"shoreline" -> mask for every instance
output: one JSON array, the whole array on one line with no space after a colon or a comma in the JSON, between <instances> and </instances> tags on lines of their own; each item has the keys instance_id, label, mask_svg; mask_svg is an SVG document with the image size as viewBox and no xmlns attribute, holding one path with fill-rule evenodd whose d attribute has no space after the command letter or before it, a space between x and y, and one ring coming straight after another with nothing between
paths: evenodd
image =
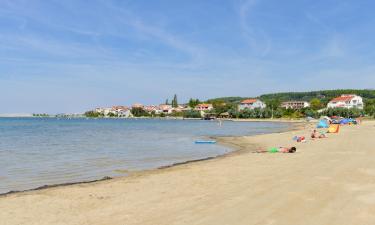
<instances>
[{"instance_id":1,"label":"shoreline","mask_svg":"<svg viewBox=\"0 0 375 225\"><path fill-rule=\"evenodd\" d=\"M193 224L218 225L237 224L241 225L258 224L272 224L276 225L295 224L329 224L333 225L350 224L374 224L375 196L374 188L375 161L373 148L375 141L372 137L375 130L375 121L367 121L360 125L342 127L339 134L329 134L329 138L316 140L308 139L307 143L297 143L290 138L296 135L308 135L312 126L308 124L301 129L278 133L250 136L220 138L225 144L243 147L242 151L235 151L231 154L208 160L172 166L167 168L135 173L127 177L98 182L51 188L24 193L12 194L0 198L0 220L7 224L36 224L40 225L59 224L90 224L101 225L112 224L151 225L160 224L183 225ZM274 146L290 146L297 145L297 154L272 154L250 153L253 148L268 148Z\"/></svg>"},{"instance_id":2,"label":"shoreline","mask_svg":"<svg viewBox=\"0 0 375 225\"><path fill-rule=\"evenodd\" d=\"M209 135L208 138L216 140L219 145L225 146L231 149L228 153L221 154L214 156L210 156L202 158L183 161L170 164L150 169L134 171L127 172L127 175L113 177L109 176L104 176L104 177L92 180L86 180L75 182L67 182L55 184L47 184L43 185L33 188L22 190L11 190L4 193L0 193L0 198L9 196L17 194L28 193L43 190L56 188L61 187L78 185L85 184L90 184L94 183L103 182L110 180L125 179L130 176L135 174L139 175L143 173L147 174L155 171L159 171L170 168L207 161L228 157L232 155L236 155L246 153L244 146L237 145L233 142L227 140L231 140L234 138L255 137L253 136L266 135L264 134L255 134L257 135L235 136L220 136L214 137ZM289 127L283 130L270 133L266 134L272 134L283 133L301 129L301 124L297 125L296 123L290 123ZM237 122L272 122L270 121L234 121ZM279 121L275 121L276 123Z\"/></svg>"}]
</instances>

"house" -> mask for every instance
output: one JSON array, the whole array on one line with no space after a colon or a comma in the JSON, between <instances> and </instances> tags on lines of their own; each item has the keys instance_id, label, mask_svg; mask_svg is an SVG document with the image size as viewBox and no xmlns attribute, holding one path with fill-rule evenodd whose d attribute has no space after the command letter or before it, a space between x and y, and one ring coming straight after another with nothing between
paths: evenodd
<instances>
[{"instance_id":1,"label":"house","mask_svg":"<svg viewBox=\"0 0 375 225\"><path fill-rule=\"evenodd\" d=\"M211 104L207 104L201 103L203 104L199 104L195 106L195 110L200 111L208 111L213 109L213 105Z\"/></svg>"},{"instance_id":2,"label":"house","mask_svg":"<svg viewBox=\"0 0 375 225\"><path fill-rule=\"evenodd\" d=\"M111 112L119 117L125 117L127 118L132 116L130 109L126 106L112 106L111 111Z\"/></svg>"},{"instance_id":3,"label":"house","mask_svg":"<svg viewBox=\"0 0 375 225\"><path fill-rule=\"evenodd\" d=\"M103 114L105 116L109 116L109 114L111 114L120 117L130 117L132 116L130 110L127 106L113 106L110 108L97 108L96 107L95 112Z\"/></svg>"},{"instance_id":4,"label":"house","mask_svg":"<svg viewBox=\"0 0 375 225\"><path fill-rule=\"evenodd\" d=\"M283 102L281 105L282 108L289 109L300 109L310 107L310 104L308 102L304 101L286 101L288 102Z\"/></svg>"},{"instance_id":5,"label":"house","mask_svg":"<svg viewBox=\"0 0 375 225\"><path fill-rule=\"evenodd\" d=\"M240 111L246 109L251 109L260 108L262 109L266 107L266 104L261 101L258 99L247 99L245 100L244 100L239 104L238 109Z\"/></svg>"},{"instance_id":6,"label":"house","mask_svg":"<svg viewBox=\"0 0 375 225\"><path fill-rule=\"evenodd\" d=\"M337 97L333 99L328 103L327 107L330 108L348 108L346 109L354 108L363 109L364 107L363 101L362 97L352 94L345 94L338 97Z\"/></svg>"},{"instance_id":7,"label":"house","mask_svg":"<svg viewBox=\"0 0 375 225\"><path fill-rule=\"evenodd\" d=\"M103 108L99 107L101 108L96 108L94 111L101 114L105 115L105 116L109 114L112 110L112 108Z\"/></svg>"},{"instance_id":8,"label":"house","mask_svg":"<svg viewBox=\"0 0 375 225\"><path fill-rule=\"evenodd\" d=\"M99 108L95 108L95 110L92 110L97 113L102 113L104 110L104 108L98 107Z\"/></svg>"},{"instance_id":9,"label":"house","mask_svg":"<svg viewBox=\"0 0 375 225\"><path fill-rule=\"evenodd\" d=\"M130 109L126 106L112 106L111 110L112 109L114 111L125 111Z\"/></svg>"},{"instance_id":10,"label":"house","mask_svg":"<svg viewBox=\"0 0 375 225\"><path fill-rule=\"evenodd\" d=\"M186 111L190 111L194 109L192 108L188 105L187 104L183 104L178 106L178 110L182 111L180 112Z\"/></svg>"},{"instance_id":11,"label":"house","mask_svg":"<svg viewBox=\"0 0 375 225\"><path fill-rule=\"evenodd\" d=\"M110 108L96 108L94 111L98 113L102 114L107 117L110 114L120 117L130 117L132 116L129 108L125 106L113 106Z\"/></svg>"},{"instance_id":12,"label":"house","mask_svg":"<svg viewBox=\"0 0 375 225\"><path fill-rule=\"evenodd\" d=\"M149 106L144 106L143 108L146 112L151 113L160 114L161 112L161 111L158 106L152 105L147 105Z\"/></svg>"},{"instance_id":13,"label":"house","mask_svg":"<svg viewBox=\"0 0 375 225\"><path fill-rule=\"evenodd\" d=\"M176 113L182 112L187 110L186 106L182 105L179 105L171 110L174 112L178 112Z\"/></svg>"},{"instance_id":14,"label":"house","mask_svg":"<svg viewBox=\"0 0 375 225\"><path fill-rule=\"evenodd\" d=\"M171 105L161 104L158 106L153 105L145 106L143 108L144 110L150 113L153 113L157 115L164 113L162 114L169 114L173 113L175 108L174 109Z\"/></svg>"},{"instance_id":15,"label":"house","mask_svg":"<svg viewBox=\"0 0 375 225\"><path fill-rule=\"evenodd\" d=\"M167 114L171 114L173 111L173 107L171 105L161 104L160 103L159 108L161 111L161 113Z\"/></svg>"}]
</instances>

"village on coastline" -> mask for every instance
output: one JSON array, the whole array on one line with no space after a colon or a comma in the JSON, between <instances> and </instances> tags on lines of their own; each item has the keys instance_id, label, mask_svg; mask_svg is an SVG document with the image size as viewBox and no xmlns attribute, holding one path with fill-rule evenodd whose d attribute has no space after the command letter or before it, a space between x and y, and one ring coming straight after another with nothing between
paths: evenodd
<instances>
[{"instance_id":1,"label":"village on coastline","mask_svg":"<svg viewBox=\"0 0 375 225\"><path fill-rule=\"evenodd\" d=\"M53 115L42 113L37 113L19 116L18 114L12 117L47 117L70 118L157 118L214 119L307 119L317 119L324 116L330 117L335 116L350 118L364 117L371 118L375 118L375 90L369 89L360 90L351 89L315 91L309 92L290 92L270 94L265 94L254 98L234 97L225 97L210 99L203 101L191 98L187 103L179 104L175 94L171 102L167 99L163 104L153 105L148 105L136 103L129 106L125 105L116 105L108 107L99 107L89 110L84 113L64 113Z\"/></svg>"},{"instance_id":2,"label":"village on coastline","mask_svg":"<svg viewBox=\"0 0 375 225\"><path fill-rule=\"evenodd\" d=\"M243 119L250 118L307 118L305 117L317 118L321 116L340 116L345 117L374 116L374 110L365 110L365 103L361 96L354 94L342 94L329 100L327 104L322 103L319 99L314 98L309 101L302 101L296 100L282 101L274 99L263 101L259 98L250 98L232 102L219 99L208 100L202 103L197 99L191 99L187 104L178 104L176 94L170 105L167 100L164 104L156 105L145 105L138 103L128 106L98 107L83 114L87 117L110 117L121 118L144 117L173 117L211 119L221 118L225 119L234 118L239 118ZM374 108L372 104L370 108Z\"/></svg>"}]
</instances>

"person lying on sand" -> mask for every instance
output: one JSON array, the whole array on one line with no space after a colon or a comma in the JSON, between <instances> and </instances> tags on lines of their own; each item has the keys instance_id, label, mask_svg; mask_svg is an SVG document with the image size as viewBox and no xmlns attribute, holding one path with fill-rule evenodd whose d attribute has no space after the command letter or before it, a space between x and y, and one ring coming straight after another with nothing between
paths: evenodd
<instances>
[{"instance_id":1,"label":"person lying on sand","mask_svg":"<svg viewBox=\"0 0 375 225\"><path fill-rule=\"evenodd\" d=\"M320 133L316 131L318 130L313 130L312 135L311 133L311 138L315 139L316 138L326 138L327 137L324 133Z\"/></svg>"},{"instance_id":2,"label":"person lying on sand","mask_svg":"<svg viewBox=\"0 0 375 225\"><path fill-rule=\"evenodd\" d=\"M285 147L279 147L277 148L272 148L268 150L264 150L256 151L256 153L295 153L296 151L296 147L287 148Z\"/></svg>"}]
</instances>

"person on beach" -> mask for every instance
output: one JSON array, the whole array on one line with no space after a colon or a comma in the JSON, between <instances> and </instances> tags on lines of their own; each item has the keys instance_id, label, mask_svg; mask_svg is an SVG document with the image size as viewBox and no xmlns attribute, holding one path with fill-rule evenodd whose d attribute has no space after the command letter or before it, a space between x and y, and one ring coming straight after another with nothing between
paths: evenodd
<instances>
[{"instance_id":1,"label":"person on beach","mask_svg":"<svg viewBox=\"0 0 375 225\"><path fill-rule=\"evenodd\" d=\"M317 130L313 130L312 135L311 133L311 138L315 139L316 138L326 138L327 136L326 135L322 133L318 133Z\"/></svg>"},{"instance_id":2,"label":"person on beach","mask_svg":"<svg viewBox=\"0 0 375 225\"><path fill-rule=\"evenodd\" d=\"M279 147L277 148L271 148L268 150L264 150L256 151L256 153L295 153L296 151L296 147L287 148L285 147Z\"/></svg>"}]
</instances>

